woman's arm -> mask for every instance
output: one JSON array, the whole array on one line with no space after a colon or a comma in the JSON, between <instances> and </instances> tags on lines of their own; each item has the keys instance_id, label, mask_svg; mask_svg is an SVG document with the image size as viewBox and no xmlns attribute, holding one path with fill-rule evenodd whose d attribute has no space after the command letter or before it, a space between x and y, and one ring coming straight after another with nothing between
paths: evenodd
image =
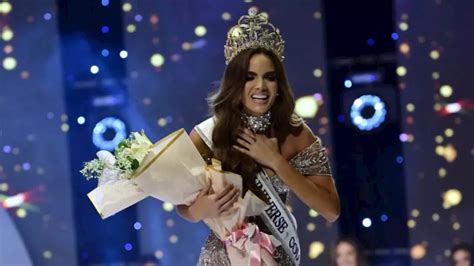
<instances>
[{"instance_id":1,"label":"woman's arm","mask_svg":"<svg viewBox=\"0 0 474 266\"><path fill-rule=\"evenodd\" d=\"M230 184L225 187L220 191L214 193L211 188L211 183L209 183L207 187L201 191L194 202L190 205L178 205L176 209L178 214L185 219L191 222L197 222L203 219L218 217L222 215L227 215L236 210L231 208L240 195L239 190ZM190 137L193 143L203 157L208 156L212 153L197 133L193 130L190 134Z\"/></svg>"},{"instance_id":2,"label":"woman's arm","mask_svg":"<svg viewBox=\"0 0 474 266\"><path fill-rule=\"evenodd\" d=\"M333 222L338 218L340 211L339 199L335 185L332 178L329 176L304 176L293 167L283 158L273 166L271 166L278 176L280 176L283 180L298 197L301 200L309 207L313 209L323 216L328 221Z\"/></svg>"},{"instance_id":3,"label":"woman's arm","mask_svg":"<svg viewBox=\"0 0 474 266\"><path fill-rule=\"evenodd\" d=\"M332 178L329 176L319 176L317 175L304 177L300 172L290 165L286 159L280 154L277 142L275 138L267 138L266 136L257 134L245 129L239 136L237 141L240 146L234 146L234 148L248 155L261 164L271 168L307 206L313 209L319 213L326 219L331 222L335 221L338 217L340 212L339 200L336 188ZM297 147L301 150L307 147L316 141L316 137L314 136L309 128L305 126L301 134L289 139L289 145Z\"/></svg>"}]
</instances>

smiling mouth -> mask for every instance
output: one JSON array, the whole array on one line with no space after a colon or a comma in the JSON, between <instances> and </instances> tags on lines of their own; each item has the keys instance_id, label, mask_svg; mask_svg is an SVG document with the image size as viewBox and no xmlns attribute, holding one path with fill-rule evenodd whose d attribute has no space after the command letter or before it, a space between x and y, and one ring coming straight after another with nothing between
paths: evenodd
<instances>
[{"instance_id":1,"label":"smiling mouth","mask_svg":"<svg viewBox=\"0 0 474 266\"><path fill-rule=\"evenodd\" d=\"M261 101L265 101L269 99L269 95L253 95L250 97L254 100Z\"/></svg>"}]
</instances>

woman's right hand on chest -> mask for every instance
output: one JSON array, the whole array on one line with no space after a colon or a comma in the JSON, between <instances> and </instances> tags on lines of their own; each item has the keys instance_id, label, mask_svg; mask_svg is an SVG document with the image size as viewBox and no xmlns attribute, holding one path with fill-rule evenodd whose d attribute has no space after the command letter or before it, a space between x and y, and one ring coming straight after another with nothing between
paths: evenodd
<instances>
[{"instance_id":1,"label":"woman's right hand on chest","mask_svg":"<svg viewBox=\"0 0 474 266\"><path fill-rule=\"evenodd\" d=\"M231 184L226 185L224 188L216 192L212 191L211 184L210 182L207 187L201 191L196 199L189 207L189 213L193 216L195 220L199 220L220 217L230 215L237 210L232 207L237 200L241 192Z\"/></svg>"}]
</instances>

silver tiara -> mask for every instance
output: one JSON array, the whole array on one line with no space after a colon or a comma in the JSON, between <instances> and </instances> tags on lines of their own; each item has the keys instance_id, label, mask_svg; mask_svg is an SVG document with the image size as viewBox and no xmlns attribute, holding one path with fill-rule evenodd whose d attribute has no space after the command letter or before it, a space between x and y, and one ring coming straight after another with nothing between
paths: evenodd
<instances>
[{"instance_id":1,"label":"silver tiara","mask_svg":"<svg viewBox=\"0 0 474 266\"><path fill-rule=\"evenodd\" d=\"M224 49L225 56L227 65L238 53L251 48L263 48L272 51L282 62L284 58L283 54L284 50L284 41L280 33L278 28L274 27L274 25L268 22L267 16L263 13L257 13L257 8L250 8L247 15L242 16L238 21L238 24L232 27L227 34L227 40Z\"/></svg>"}]
</instances>

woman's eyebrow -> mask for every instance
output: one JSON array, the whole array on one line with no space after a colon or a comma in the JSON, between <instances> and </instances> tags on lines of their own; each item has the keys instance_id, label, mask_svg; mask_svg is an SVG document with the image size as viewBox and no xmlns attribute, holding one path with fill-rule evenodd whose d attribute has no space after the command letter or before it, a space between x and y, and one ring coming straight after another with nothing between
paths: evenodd
<instances>
[{"instance_id":1,"label":"woman's eyebrow","mask_svg":"<svg viewBox=\"0 0 474 266\"><path fill-rule=\"evenodd\" d=\"M264 73L264 75L272 74L276 74L276 71L271 71ZM252 71L248 71L247 74L252 75L258 75L256 73Z\"/></svg>"}]
</instances>

